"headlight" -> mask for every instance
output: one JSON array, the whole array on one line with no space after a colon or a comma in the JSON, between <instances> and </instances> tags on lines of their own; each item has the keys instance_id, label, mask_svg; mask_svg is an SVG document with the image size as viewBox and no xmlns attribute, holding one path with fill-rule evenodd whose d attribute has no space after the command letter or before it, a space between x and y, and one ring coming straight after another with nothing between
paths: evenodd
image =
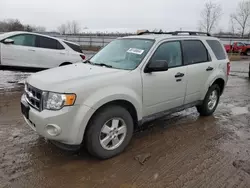
<instances>
[{"instance_id":1,"label":"headlight","mask_svg":"<svg viewBox=\"0 0 250 188\"><path fill-rule=\"evenodd\" d=\"M74 94L63 94L51 92L48 92L44 94L44 109L53 110L59 110L63 108L65 106L70 106L74 105L75 99L76 99L76 95Z\"/></svg>"}]
</instances>

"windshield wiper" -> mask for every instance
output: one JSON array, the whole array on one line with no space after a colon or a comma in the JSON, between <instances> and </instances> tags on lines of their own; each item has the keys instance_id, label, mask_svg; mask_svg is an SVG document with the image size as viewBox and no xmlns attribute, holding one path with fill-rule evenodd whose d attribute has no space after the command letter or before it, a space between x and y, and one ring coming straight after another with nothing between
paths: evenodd
<instances>
[{"instance_id":1,"label":"windshield wiper","mask_svg":"<svg viewBox=\"0 0 250 188\"><path fill-rule=\"evenodd\" d=\"M90 60L86 60L84 63L94 64L90 61Z\"/></svg>"},{"instance_id":2,"label":"windshield wiper","mask_svg":"<svg viewBox=\"0 0 250 188\"><path fill-rule=\"evenodd\" d=\"M93 63L93 65L104 66L109 68L113 68L112 67L111 65L108 65L104 63L99 63L101 64L97 63Z\"/></svg>"}]
</instances>

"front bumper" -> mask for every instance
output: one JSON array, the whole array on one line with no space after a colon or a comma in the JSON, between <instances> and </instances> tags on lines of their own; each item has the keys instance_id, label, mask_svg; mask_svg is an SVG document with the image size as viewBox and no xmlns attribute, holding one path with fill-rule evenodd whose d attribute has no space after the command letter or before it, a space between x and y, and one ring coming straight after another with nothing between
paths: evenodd
<instances>
[{"instance_id":1,"label":"front bumper","mask_svg":"<svg viewBox=\"0 0 250 188\"><path fill-rule=\"evenodd\" d=\"M40 112L33 108L29 106L29 110L27 119L24 115L25 122L36 132L40 135L50 140L54 140L65 144L74 145L78 145L82 143L84 131L87 125L88 120L94 112L94 110L84 105L73 105L75 106L65 107L59 111L44 110ZM58 127L59 131L57 135L51 135L47 128L52 125ZM22 104L28 105L28 104L23 94L21 101Z\"/></svg>"}]
</instances>

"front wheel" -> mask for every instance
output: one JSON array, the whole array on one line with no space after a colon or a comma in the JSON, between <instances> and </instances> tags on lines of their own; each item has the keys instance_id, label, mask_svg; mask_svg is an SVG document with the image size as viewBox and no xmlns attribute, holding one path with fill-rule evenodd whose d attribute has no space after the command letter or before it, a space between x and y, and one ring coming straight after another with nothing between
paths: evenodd
<instances>
[{"instance_id":1,"label":"front wheel","mask_svg":"<svg viewBox=\"0 0 250 188\"><path fill-rule=\"evenodd\" d=\"M93 119L90 122L89 127L85 135L85 146L89 152L91 154L101 159L107 159L115 156L121 153L126 147L129 143L132 137L134 127L133 120L129 112L124 108L120 106L112 105L113 106L108 106L102 109L94 115Z\"/></svg>"},{"instance_id":2,"label":"front wheel","mask_svg":"<svg viewBox=\"0 0 250 188\"><path fill-rule=\"evenodd\" d=\"M196 107L198 112L199 112L201 116L208 116L212 115L217 107L219 101L220 95L220 89L218 85L217 84L213 84L209 89L202 104Z\"/></svg>"}]
</instances>

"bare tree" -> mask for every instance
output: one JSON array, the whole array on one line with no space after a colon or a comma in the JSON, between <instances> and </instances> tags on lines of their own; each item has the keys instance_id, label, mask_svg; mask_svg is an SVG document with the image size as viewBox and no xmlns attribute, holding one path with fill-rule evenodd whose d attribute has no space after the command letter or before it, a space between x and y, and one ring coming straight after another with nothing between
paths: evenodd
<instances>
[{"instance_id":1,"label":"bare tree","mask_svg":"<svg viewBox=\"0 0 250 188\"><path fill-rule=\"evenodd\" d=\"M80 26L78 22L77 21L73 21L71 22L72 34L78 34L80 31Z\"/></svg>"},{"instance_id":2,"label":"bare tree","mask_svg":"<svg viewBox=\"0 0 250 188\"><path fill-rule=\"evenodd\" d=\"M230 31L234 36L236 34L235 23L234 19L231 14L230 19Z\"/></svg>"},{"instance_id":3,"label":"bare tree","mask_svg":"<svg viewBox=\"0 0 250 188\"><path fill-rule=\"evenodd\" d=\"M63 24L58 27L58 31L62 34L77 34L79 33L81 29L80 28L80 24L76 21L69 21L65 24Z\"/></svg>"},{"instance_id":4,"label":"bare tree","mask_svg":"<svg viewBox=\"0 0 250 188\"><path fill-rule=\"evenodd\" d=\"M38 32L46 32L46 28L42 26L34 26L33 29L33 31Z\"/></svg>"},{"instance_id":5,"label":"bare tree","mask_svg":"<svg viewBox=\"0 0 250 188\"><path fill-rule=\"evenodd\" d=\"M66 34L72 34L73 33L71 25L71 22L69 20L66 24Z\"/></svg>"},{"instance_id":6,"label":"bare tree","mask_svg":"<svg viewBox=\"0 0 250 188\"><path fill-rule=\"evenodd\" d=\"M199 25L200 30L209 33L215 28L221 16L222 12L221 6L218 4L214 3L211 1L210 1L206 3L204 8L201 13L201 19Z\"/></svg>"},{"instance_id":7,"label":"bare tree","mask_svg":"<svg viewBox=\"0 0 250 188\"><path fill-rule=\"evenodd\" d=\"M4 21L0 21L0 32L8 32L8 24Z\"/></svg>"},{"instance_id":8,"label":"bare tree","mask_svg":"<svg viewBox=\"0 0 250 188\"><path fill-rule=\"evenodd\" d=\"M243 1L239 2L238 7L236 11L237 12L231 15L232 19L238 24L241 36L242 37L243 37L249 24L250 18L250 2L249 0L247 1Z\"/></svg>"},{"instance_id":9,"label":"bare tree","mask_svg":"<svg viewBox=\"0 0 250 188\"><path fill-rule=\"evenodd\" d=\"M64 34L63 35L67 33L67 29L65 24L60 25L58 28L58 32L59 30L60 34Z\"/></svg>"},{"instance_id":10,"label":"bare tree","mask_svg":"<svg viewBox=\"0 0 250 188\"><path fill-rule=\"evenodd\" d=\"M0 31L4 32L15 31L23 31L24 29L24 27L20 21L16 19L9 19L7 20L1 21L0 24Z\"/></svg>"},{"instance_id":11,"label":"bare tree","mask_svg":"<svg viewBox=\"0 0 250 188\"><path fill-rule=\"evenodd\" d=\"M25 25L21 23L18 19L8 19L6 20L0 21L0 31L2 32L19 31L26 31L30 32L34 31L38 32L42 32L46 31L46 28L41 26L34 26L27 24L29 25Z\"/></svg>"}]
</instances>

